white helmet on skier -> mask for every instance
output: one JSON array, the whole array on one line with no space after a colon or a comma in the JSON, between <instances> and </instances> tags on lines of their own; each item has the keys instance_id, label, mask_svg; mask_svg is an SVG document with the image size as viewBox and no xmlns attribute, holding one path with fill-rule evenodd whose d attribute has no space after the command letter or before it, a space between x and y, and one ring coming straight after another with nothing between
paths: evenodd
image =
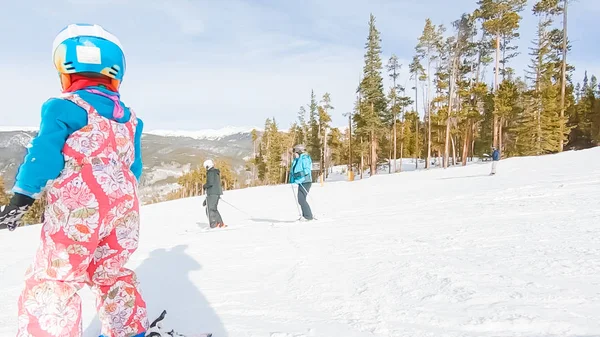
<instances>
[{"instance_id":1,"label":"white helmet on skier","mask_svg":"<svg viewBox=\"0 0 600 337\"><path fill-rule=\"evenodd\" d=\"M296 153L300 154L305 152L306 150L306 149L305 145L301 144L294 145L293 152Z\"/></svg>"},{"instance_id":2,"label":"white helmet on skier","mask_svg":"<svg viewBox=\"0 0 600 337\"><path fill-rule=\"evenodd\" d=\"M71 75L79 73L91 73L105 76L111 79L113 85L117 90L123 80L126 68L126 63L123 48L118 38L100 26L95 24L70 24L58 33L53 43L52 52L54 64L59 74L63 91L71 85Z\"/></svg>"},{"instance_id":3,"label":"white helmet on skier","mask_svg":"<svg viewBox=\"0 0 600 337\"><path fill-rule=\"evenodd\" d=\"M205 162L204 160L203 167L207 169L207 170L213 167L214 167L214 163L211 159L207 159Z\"/></svg>"}]
</instances>

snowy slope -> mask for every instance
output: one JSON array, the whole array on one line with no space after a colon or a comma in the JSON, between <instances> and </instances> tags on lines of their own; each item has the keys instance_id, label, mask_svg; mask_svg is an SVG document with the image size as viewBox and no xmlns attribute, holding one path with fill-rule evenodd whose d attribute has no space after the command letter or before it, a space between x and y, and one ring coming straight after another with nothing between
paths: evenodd
<instances>
[{"instance_id":1,"label":"snowy slope","mask_svg":"<svg viewBox=\"0 0 600 337\"><path fill-rule=\"evenodd\" d=\"M600 336L600 327L600 181L600 148L536 158L516 158L500 162L497 176L489 177L490 164L380 176L353 182L335 182L313 187L311 204L321 220L313 223L292 223L298 214L290 186L266 187L225 192L224 199L242 212L222 202L221 210L231 229L205 233L200 227L206 223L200 197L146 206L142 212L143 226L140 247L129 263L138 273L151 317L167 308L166 326L186 332L213 331L216 337L270 337L513 336ZM22 275L36 248L40 227L32 226L12 232L0 231L0 284L0 336L15 336L17 299L22 283ZM92 295L84 290L84 336L94 337L99 334Z\"/></svg>"}]
</instances>

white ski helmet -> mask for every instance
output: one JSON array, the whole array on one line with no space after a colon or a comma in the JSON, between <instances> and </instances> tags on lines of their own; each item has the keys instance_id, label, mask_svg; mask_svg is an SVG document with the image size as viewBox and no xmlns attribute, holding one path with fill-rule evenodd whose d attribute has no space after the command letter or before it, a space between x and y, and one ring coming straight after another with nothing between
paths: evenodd
<instances>
[{"instance_id":1,"label":"white ski helmet","mask_svg":"<svg viewBox=\"0 0 600 337\"><path fill-rule=\"evenodd\" d=\"M205 162L204 160L203 167L207 169L207 170L213 167L214 167L214 163L211 159L207 159Z\"/></svg>"},{"instance_id":2,"label":"white ski helmet","mask_svg":"<svg viewBox=\"0 0 600 337\"><path fill-rule=\"evenodd\" d=\"M293 152L296 153L300 154L305 152L306 150L306 149L305 145L301 144L297 144L293 149Z\"/></svg>"}]
</instances>

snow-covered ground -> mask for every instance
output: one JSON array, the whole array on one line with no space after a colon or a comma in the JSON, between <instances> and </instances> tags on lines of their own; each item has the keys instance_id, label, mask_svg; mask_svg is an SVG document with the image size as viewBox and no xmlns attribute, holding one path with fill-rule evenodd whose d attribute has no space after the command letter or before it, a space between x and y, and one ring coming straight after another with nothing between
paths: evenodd
<instances>
[{"instance_id":1,"label":"snow-covered ground","mask_svg":"<svg viewBox=\"0 0 600 337\"><path fill-rule=\"evenodd\" d=\"M488 176L490 164L377 176L354 182L333 182L314 186L309 199L320 221L296 224L297 210L290 186L264 187L226 192L223 199L236 208L222 202L220 209L230 229L207 232L200 197L143 207L141 243L130 264L138 273L151 317L167 309L166 326L185 332L213 331L215 337L270 337L519 336L600 336L600 148L588 150L534 158L518 158L500 161L497 176ZM21 278L38 244L39 226L31 226L12 232L0 231L0 303L0 336L16 335L16 301L23 282ZM99 334L92 295L84 289L84 336L95 337Z\"/></svg>"},{"instance_id":2,"label":"snow-covered ground","mask_svg":"<svg viewBox=\"0 0 600 337\"><path fill-rule=\"evenodd\" d=\"M394 173L408 172L425 169L425 160L421 159L418 159L418 168L415 162L415 158L405 158L401 160L399 159L389 162L380 163L377 168L377 174L382 175ZM332 182L339 181L348 181L348 169L347 165L338 165L329 168L329 173L326 181ZM433 157L432 162L431 169L441 168L442 162L442 158L437 158ZM477 164L481 163L480 158L469 158L467 165ZM355 174L354 180L361 180L360 173L355 166L354 168ZM363 174L363 178L370 178L370 168L367 167ZM396 165L394 169L394 161L395 161ZM392 167L390 171L390 163ZM462 164L458 163L457 166Z\"/></svg>"}]
</instances>

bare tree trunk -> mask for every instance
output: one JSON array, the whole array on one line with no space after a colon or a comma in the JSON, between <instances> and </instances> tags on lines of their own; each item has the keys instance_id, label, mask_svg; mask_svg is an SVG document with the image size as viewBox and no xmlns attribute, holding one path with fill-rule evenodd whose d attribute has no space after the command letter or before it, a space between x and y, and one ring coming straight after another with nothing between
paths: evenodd
<instances>
[{"instance_id":1,"label":"bare tree trunk","mask_svg":"<svg viewBox=\"0 0 600 337\"><path fill-rule=\"evenodd\" d=\"M363 139L361 136L361 153L360 170L360 174L361 180L363 179L364 161L364 150Z\"/></svg>"},{"instance_id":2,"label":"bare tree trunk","mask_svg":"<svg viewBox=\"0 0 600 337\"><path fill-rule=\"evenodd\" d=\"M503 144L503 131L504 117L500 117L499 121L499 125L498 130L499 128L499 135L498 133L499 139L498 149L502 154Z\"/></svg>"},{"instance_id":3,"label":"bare tree trunk","mask_svg":"<svg viewBox=\"0 0 600 337\"><path fill-rule=\"evenodd\" d=\"M541 143L542 139L541 114L543 108L542 103L541 97L536 97L537 101L537 146L537 155L540 155L542 151L541 148L542 148ZM541 95L540 90L541 92L541 83L542 61L543 63L541 52L538 56L536 74L536 86L535 84L537 96ZM542 43L543 43L541 35L538 40L538 48L541 48ZM542 24L541 17L538 24L538 27L541 27Z\"/></svg>"},{"instance_id":4,"label":"bare tree trunk","mask_svg":"<svg viewBox=\"0 0 600 337\"><path fill-rule=\"evenodd\" d=\"M494 111L493 124L493 146L497 148L498 146L498 118L495 112Z\"/></svg>"},{"instance_id":5,"label":"bare tree trunk","mask_svg":"<svg viewBox=\"0 0 600 337\"><path fill-rule=\"evenodd\" d=\"M394 150L391 146L389 149L388 158L388 173L391 174L392 172L392 154ZM390 138L391 140L394 136L394 134L395 130L390 130ZM394 173L395 171L395 158L394 160ZM394 155L395 157L395 154Z\"/></svg>"},{"instance_id":6,"label":"bare tree trunk","mask_svg":"<svg viewBox=\"0 0 600 337\"><path fill-rule=\"evenodd\" d=\"M371 143L370 162L371 176L376 174L377 164L377 140L374 129L371 132Z\"/></svg>"},{"instance_id":7,"label":"bare tree trunk","mask_svg":"<svg viewBox=\"0 0 600 337\"><path fill-rule=\"evenodd\" d=\"M323 157L323 164L324 168L323 170L324 178L327 178L328 176L328 167L329 163L328 159L327 142L327 129L324 130L323 141L324 146Z\"/></svg>"},{"instance_id":8,"label":"bare tree trunk","mask_svg":"<svg viewBox=\"0 0 600 337\"><path fill-rule=\"evenodd\" d=\"M415 123L415 170L418 170L418 161L420 157L419 148L419 131L420 133L419 126L419 121L420 119L417 112L417 117Z\"/></svg>"},{"instance_id":9,"label":"bare tree trunk","mask_svg":"<svg viewBox=\"0 0 600 337\"><path fill-rule=\"evenodd\" d=\"M419 119L420 121L418 106L418 75L419 74L415 73L415 108L416 112L415 129L415 170L418 170L419 148Z\"/></svg>"},{"instance_id":10,"label":"bare tree trunk","mask_svg":"<svg viewBox=\"0 0 600 337\"><path fill-rule=\"evenodd\" d=\"M431 101L430 103L431 95L431 86L430 73L431 61L432 60L428 59L427 82L428 87L428 91L426 103L427 116L428 124L428 135L427 139L428 143L427 150L427 161L425 167L430 169L431 153Z\"/></svg>"},{"instance_id":11,"label":"bare tree trunk","mask_svg":"<svg viewBox=\"0 0 600 337\"><path fill-rule=\"evenodd\" d=\"M349 119L348 118L349 123L348 134L348 152L349 150L348 157L348 162L349 160L348 168L348 172L352 171L353 162L352 161L352 114L351 111L348 115Z\"/></svg>"},{"instance_id":12,"label":"bare tree trunk","mask_svg":"<svg viewBox=\"0 0 600 337\"><path fill-rule=\"evenodd\" d=\"M481 67L482 61L482 57L481 52L478 52L477 66L476 71L475 82L479 82L480 81ZM485 41L486 35L484 34L482 34L481 38L480 43L482 43Z\"/></svg>"},{"instance_id":13,"label":"bare tree trunk","mask_svg":"<svg viewBox=\"0 0 600 337\"><path fill-rule=\"evenodd\" d=\"M403 170L403 159L404 139L404 130L405 126L404 115L404 111L402 111L401 122L402 123L401 128L401 134L400 153L400 162L399 171L402 172Z\"/></svg>"},{"instance_id":14,"label":"bare tree trunk","mask_svg":"<svg viewBox=\"0 0 600 337\"><path fill-rule=\"evenodd\" d=\"M495 70L494 91L496 95L499 85L498 80L499 82L499 67L500 59L499 61L500 55L500 36L498 33L496 36L496 51ZM496 111L494 111L493 126L493 146L497 148L498 146L498 117Z\"/></svg>"},{"instance_id":15,"label":"bare tree trunk","mask_svg":"<svg viewBox=\"0 0 600 337\"><path fill-rule=\"evenodd\" d=\"M452 164L453 166L456 165L456 158L457 160L456 151L455 141L454 137L451 137L452 145L453 156L453 160Z\"/></svg>"},{"instance_id":16,"label":"bare tree trunk","mask_svg":"<svg viewBox=\"0 0 600 337\"><path fill-rule=\"evenodd\" d=\"M453 108L453 99L455 88L454 78L458 71L458 59L460 56L458 49L458 44L460 39L461 29L460 27L457 33L457 37L453 53L451 50L451 63L449 81L448 113L446 123L446 132L444 160L444 168L448 168L449 154L449 146L451 126L451 119Z\"/></svg>"},{"instance_id":17,"label":"bare tree trunk","mask_svg":"<svg viewBox=\"0 0 600 337\"><path fill-rule=\"evenodd\" d=\"M429 112L428 114L428 134L427 141L428 139L427 152L427 157L426 168L430 168L431 154L431 147L432 143L431 138L431 116Z\"/></svg>"},{"instance_id":18,"label":"bare tree trunk","mask_svg":"<svg viewBox=\"0 0 600 337\"><path fill-rule=\"evenodd\" d=\"M252 185L253 187L256 183L257 177L257 172L256 153L256 146L257 140L254 140L253 143L253 149L254 153L253 158L254 158L252 174Z\"/></svg>"},{"instance_id":19,"label":"bare tree trunk","mask_svg":"<svg viewBox=\"0 0 600 337\"><path fill-rule=\"evenodd\" d=\"M566 68L567 46L567 12L568 0L563 0L564 5L563 12L563 41L562 48L562 66L561 93L561 97L560 106L561 110L560 115L561 119L560 126L561 126L560 133L561 131L560 138L559 147L558 151L562 153L564 146L565 122L564 124L565 106L566 80Z\"/></svg>"},{"instance_id":20,"label":"bare tree trunk","mask_svg":"<svg viewBox=\"0 0 600 337\"><path fill-rule=\"evenodd\" d=\"M377 174L376 170L377 162L377 138L375 132L375 130L371 130L371 142L370 140L371 146L370 157L371 176ZM374 105L372 101L371 103L371 111L374 116Z\"/></svg>"},{"instance_id":21,"label":"bare tree trunk","mask_svg":"<svg viewBox=\"0 0 600 337\"><path fill-rule=\"evenodd\" d=\"M397 156L397 126L396 117L394 116L393 136L393 149L394 169L394 174L397 170L396 162Z\"/></svg>"},{"instance_id":22,"label":"bare tree trunk","mask_svg":"<svg viewBox=\"0 0 600 337\"><path fill-rule=\"evenodd\" d=\"M468 121L463 144L462 163L463 167L467 165L468 156L469 152L469 143L470 137L471 123L472 122Z\"/></svg>"},{"instance_id":23,"label":"bare tree trunk","mask_svg":"<svg viewBox=\"0 0 600 337\"><path fill-rule=\"evenodd\" d=\"M445 145L443 163L443 167L446 168L448 167L449 156L449 152L450 132L451 129L450 124L450 117L448 117L446 122L446 126Z\"/></svg>"},{"instance_id":24,"label":"bare tree trunk","mask_svg":"<svg viewBox=\"0 0 600 337\"><path fill-rule=\"evenodd\" d=\"M287 155L287 162L285 174L285 181L288 182L289 180L290 167L289 165L291 161L290 154L288 150Z\"/></svg>"}]
</instances>

